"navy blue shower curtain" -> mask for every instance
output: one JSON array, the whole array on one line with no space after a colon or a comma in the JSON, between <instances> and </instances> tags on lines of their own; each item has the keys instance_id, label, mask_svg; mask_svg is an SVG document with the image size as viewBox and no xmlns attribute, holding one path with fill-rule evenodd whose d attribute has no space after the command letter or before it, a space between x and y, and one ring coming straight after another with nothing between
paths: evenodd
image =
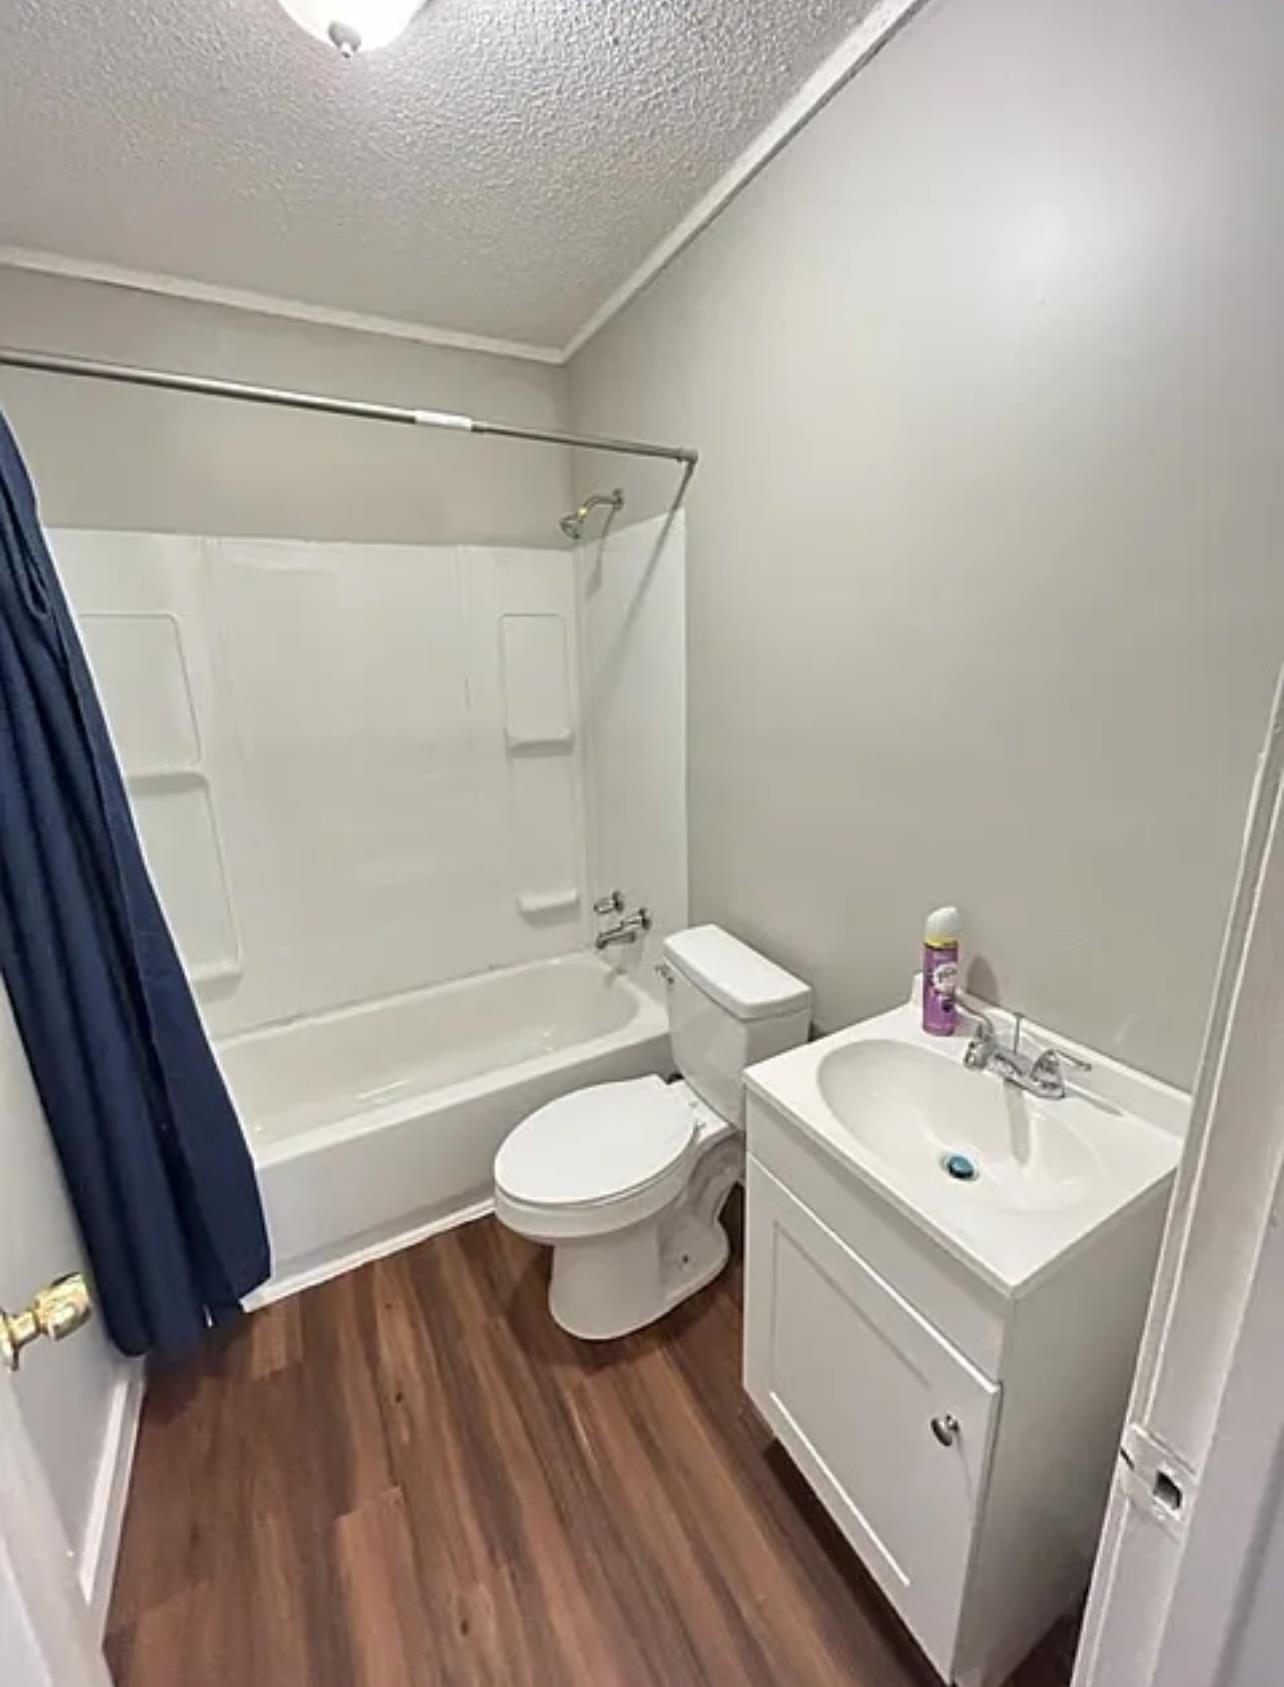
<instances>
[{"instance_id":1,"label":"navy blue shower curtain","mask_svg":"<svg viewBox=\"0 0 1284 1687\"><path fill-rule=\"evenodd\" d=\"M14 439L0 415L0 966L93 1267L101 1310L113 1340L124 1353L182 1356L269 1273L269 1248L253 1166L141 855L122 781L89 671L38 522L34 493Z\"/></svg>"}]
</instances>

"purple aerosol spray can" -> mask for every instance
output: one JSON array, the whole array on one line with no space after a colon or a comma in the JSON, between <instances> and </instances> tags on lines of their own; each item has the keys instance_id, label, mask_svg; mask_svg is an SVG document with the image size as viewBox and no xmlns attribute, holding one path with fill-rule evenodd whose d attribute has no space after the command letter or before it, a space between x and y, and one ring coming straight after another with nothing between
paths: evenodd
<instances>
[{"instance_id":1,"label":"purple aerosol spray can","mask_svg":"<svg viewBox=\"0 0 1284 1687\"><path fill-rule=\"evenodd\" d=\"M922 978L922 1024L925 1031L933 1035L952 1036L957 1024L957 995L959 980L959 951L960 917L956 907L942 907L932 912L926 921L923 943Z\"/></svg>"}]
</instances>

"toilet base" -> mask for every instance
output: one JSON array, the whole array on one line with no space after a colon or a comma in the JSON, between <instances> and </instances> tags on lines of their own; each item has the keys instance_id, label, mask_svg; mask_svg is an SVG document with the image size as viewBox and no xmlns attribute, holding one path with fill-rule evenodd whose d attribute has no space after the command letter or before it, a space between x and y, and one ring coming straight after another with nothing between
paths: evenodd
<instances>
[{"instance_id":1,"label":"toilet base","mask_svg":"<svg viewBox=\"0 0 1284 1687\"><path fill-rule=\"evenodd\" d=\"M729 1134L704 1148L689 1183L679 1200L650 1219L621 1232L555 1242L548 1306L556 1323L573 1336L589 1340L615 1339L645 1327L712 1282L726 1266L731 1246L719 1216L732 1187L743 1176L743 1140L737 1131Z\"/></svg>"},{"instance_id":2,"label":"toilet base","mask_svg":"<svg viewBox=\"0 0 1284 1687\"><path fill-rule=\"evenodd\" d=\"M701 1236L687 1239L672 1266L667 1272L653 1224L640 1226L632 1233L590 1241L561 1243L555 1246L548 1307L555 1322L571 1335L588 1340L607 1340L627 1335L651 1323L715 1279L726 1265L731 1246L721 1223L717 1220Z\"/></svg>"}]
</instances>

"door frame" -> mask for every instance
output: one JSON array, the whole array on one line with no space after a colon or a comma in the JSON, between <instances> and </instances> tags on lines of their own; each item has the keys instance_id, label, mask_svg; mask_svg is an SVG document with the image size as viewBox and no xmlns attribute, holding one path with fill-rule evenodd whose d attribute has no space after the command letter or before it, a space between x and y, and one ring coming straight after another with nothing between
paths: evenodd
<instances>
[{"instance_id":1,"label":"door frame","mask_svg":"<svg viewBox=\"0 0 1284 1687\"><path fill-rule=\"evenodd\" d=\"M1073 1687L1231 1687L1242 1629L1256 1599L1271 1515L1284 1504L1284 1023L1284 679L1282 673L1260 758L1195 1094L1191 1125L1170 1217L1124 1436L1129 1463L1117 1472L1089 1602ZM1156 1501L1155 1483L1164 1476L1176 1481L1182 1499L1176 1510Z\"/></svg>"},{"instance_id":2,"label":"door frame","mask_svg":"<svg viewBox=\"0 0 1284 1687\"><path fill-rule=\"evenodd\" d=\"M1230 1687L1246 1622L1258 1596L1266 1542L1272 1519L1284 1497L1284 1174L1277 1181L1250 1298L1184 1550L1179 1563L1157 1659L1155 1680L1171 1687Z\"/></svg>"}]
</instances>

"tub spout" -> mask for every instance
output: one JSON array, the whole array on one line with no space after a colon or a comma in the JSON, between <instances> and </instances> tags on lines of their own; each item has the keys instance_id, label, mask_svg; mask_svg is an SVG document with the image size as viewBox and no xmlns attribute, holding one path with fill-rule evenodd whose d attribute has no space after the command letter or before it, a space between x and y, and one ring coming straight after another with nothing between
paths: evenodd
<instances>
[{"instance_id":1,"label":"tub spout","mask_svg":"<svg viewBox=\"0 0 1284 1687\"><path fill-rule=\"evenodd\" d=\"M640 908L635 913L626 915L617 921L599 931L594 940L594 948L600 952L615 944L632 944L643 934L651 930L652 918L647 908Z\"/></svg>"}]
</instances>

